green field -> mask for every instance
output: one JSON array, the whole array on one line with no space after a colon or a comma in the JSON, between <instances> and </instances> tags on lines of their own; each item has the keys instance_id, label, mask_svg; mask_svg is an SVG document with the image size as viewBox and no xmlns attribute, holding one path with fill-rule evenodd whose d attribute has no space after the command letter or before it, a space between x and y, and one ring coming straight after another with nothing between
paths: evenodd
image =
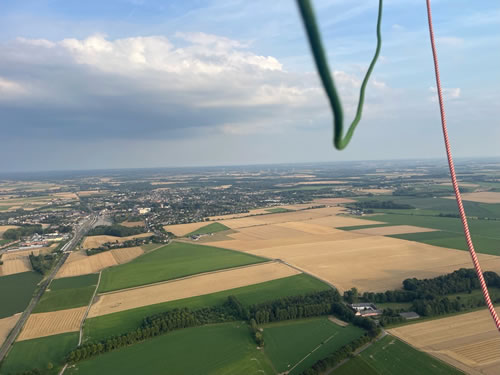
<instances>
[{"instance_id":1,"label":"green field","mask_svg":"<svg viewBox=\"0 0 500 375\"><path fill-rule=\"evenodd\" d=\"M239 322L204 326L179 330L146 341L141 343L99 356L93 359L77 363L75 368L68 369L67 374L113 374L154 375L161 374L170 375L187 374L192 375L275 374L269 361L262 352L256 349L256 345L251 337L248 324Z\"/></svg>"},{"instance_id":2,"label":"green field","mask_svg":"<svg viewBox=\"0 0 500 375\"><path fill-rule=\"evenodd\" d=\"M215 222L202 227L184 236L187 237L197 235L213 233L214 233L231 229L226 226L217 222Z\"/></svg>"},{"instance_id":3,"label":"green field","mask_svg":"<svg viewBox=\"0 0 500 375\"><path fill-rule=\"evenodd\" d=\"M8 317L16 313L21 312L26 308L30 301L37 284L41 281L42 277L40 274L31 271L5 276L0 276L0 302L0 318Z\"/></svg>"},{"instance_id":4,"label":"green field","mask_svg":"<svg viewBox=\"0 0 500 375\"><path fill-rule=\"evenodd\" d=\"M355 357L355 362L365 362L351 364L348 362L334 371L331 375L349 375L356 374L351 371L358 368L370 368L369 375L398 375L402 374L409 375L418 375L422 374L431 375L458 375L463 373L456 369L428 355L413 348L392 336L388 335L379 341L375 343L362 352L359 356Z\"/></svg>"},{"instance_id":5,"label":"green field","mask_svg":"<svg viewBox=\"0 0 500 375\"><path fill-rule=\"evenodd\" d=\"M256 263L265 261L265 259L255 256L219 248L179 242L175 242L137 258L131 262L118 266L105 269L102 274L99 292L105 292L178 278L199 273Z\"/></svg>"},{"instance_id":6,"label":"green field","mask_svg":"<svg viewBox=\"0 0 500 375\"><path fill-rule=\"evenodd\" d=\"M293 369L290 374L299 374L306 369L310 367L316 362L348 343L362 336L364 333L363 329L351 325L344 327L339 326L331 322L325 317L309 319L288 321L265 325L263 333L264 337L264 350L266 354L271 360L275 368L279 373ZM294 369L294 366L307 356L310 352L311 354Z\"/></svg>"},{"instance_id":7,"label":"green field","mask_svg":"<svg viewBox=\"0 0 500 375\"><path fill-rule=\"evenodd\" d=\"M11 240L5 239L1 239L0 237L0 246L7 244L8 243L13 241Z\"/></svg>"},{"instance_id":8,"label":"green field","mask_svg":"<svg viewBox=\"0 0 500 375\"><path fill-rule=\"evenodd\" d=\"M280 207L276 207L274 208L266 209L267 212L272 213L281 213L288 212L292 211L292 210Z\"/></svg>"},{"instance_id":9,"label":"green field","mask_svg":"<svg viewBox=\"0 0 500 375\"><path fill-rule=\"evenodd\" d=\"M89 304L96 287L98 278L98 274L91 274L82 276L62 278L53 280L47 290L43 295L33 312L37 313L61 310L85 306Z\"/></svg>"},{"instance_id":10,"label":"green field","mask_svg":"<svg viewBox=\"0 0 500 375\"><path fill-rule=\"evenodd\" d=\"M395 235L391 237L432 244L430 245L453 248L463 250L467 250L463 234L462 225L460 219L455 218L432 216L425 216L398 214L382 214L362 218L368 220L379 221L395 225L411 225L436 229L440 232L434 232L418 233ZM500 221L490 220L469 219L469 225L476 250L481 253L496 255L500 255Z\"/></svg>"},{"instance_id":11,"label":"green field","mask_svg":"<svg viewBox=\"0 0 500 375\"><path fill-rule=\"evenodd\" d=\"M50 374L57 374L59 369L65 362L65 358L68 353L77 346L79 334L76 332L72 332L35 339L16 342L6 358L2 363L0 370L0 374L13 374L29 370L35 368L46 371ZM48 371L49 361L53 366L52 370Z\"/></svg>"},{"instance_id":12,"label":"green field","mask_svg":"<svg viewBox=\"0 0 500 375\"><path fill-rule=\"evenodd\" d=\"M99 275L97 274L90 274L81 276L69 277L55 279L50 283L49 289L53 291L64 289L80 288L82 287L93 286L97 285Z\"/></svg>"},{"instance_id":13,"label":"green field","mask_svg":"<svg viewBox=\"0 0 500 375\"><path fill-rule=\"evenodd\" d=\"M246 306L283 297L295 295L301 295L317 291L328 290L329 286L316 279L304 274L294 275L289 277L206 295L142 307L89 319L85 320L84 331L84 341L89 341L102 339L106 337L127 332L136 328L141 324L144 317L176 308L187 307L191 309L199 309L204 307L208 307L224 303L228 296L232 295L236 296Z\"/></svg>"}]
</instances>

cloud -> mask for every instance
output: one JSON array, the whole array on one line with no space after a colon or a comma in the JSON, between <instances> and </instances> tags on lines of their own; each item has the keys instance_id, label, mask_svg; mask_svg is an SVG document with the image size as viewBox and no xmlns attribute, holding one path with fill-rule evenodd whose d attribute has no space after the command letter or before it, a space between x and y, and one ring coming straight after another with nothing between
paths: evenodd
<instances>
[{"instance_id":1,"label":"cloud","mask_svg":"<svg viewBox=\"0 0 500 375\"><path fill-rule=\"evenodd\" d=\"M464 42L464 38L454 37L437 37L436 40L438 45L441 45L453 47L458 47L463 46Z\"/></svg>"},{"instance_id":2,"label":"cloud","mask_svg":"<svg viewBox=\"0 0 500 375\"><path fill-rule=\"evenodd\" d=\"M0 93L6 93L12 97L24 93L17 102L0 95L0 109L3 114L3 133L11 137L24 137L27 133L36 138L78 139L90 141L94 139L167 139L183 137L198 137L215 132L230 134L265 134L269 132L283 132L296 127L315 126L329 114L325 96L315 73L287 72L276 57L259 55L251 51L248 45L228 38L202 33L176 33L172 39L162 36L139 36L112 40L102 34L95 34L83 39L68 38L58 41L19 38L2 46L4 51L0 66L5 78L0 78ZM335 71L334 76L348 113L357 102L360 79L342 71ZM386 89L385 83L376 81L371 90Z\"/></svg>"},{"instance_id":3,"label":"cloud","mask_svg":"<svg viewBox=\"0 0 500 375\"><path fill-rule=\"evenodd\" d=\"M461 97L461 89L459 88L442 88L442 93L445 100L452 100L457 99ZM429 87L429 91L436 94L436 95L431 96L430 99L431 101L436 102L438 101L437 91L436 87Z\"/></svg>"}]
</instances>

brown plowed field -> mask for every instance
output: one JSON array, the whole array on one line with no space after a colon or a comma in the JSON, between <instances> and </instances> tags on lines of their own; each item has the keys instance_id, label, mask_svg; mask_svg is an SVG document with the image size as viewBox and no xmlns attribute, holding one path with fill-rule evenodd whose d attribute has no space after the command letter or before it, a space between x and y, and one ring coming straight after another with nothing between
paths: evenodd
<instances>
[{"instance_id":1,"label":"brown plowed field","mask_svg":"<svg viewBox=\"0 0 500 375\"><path fill-rule=\"evenodd\" d=\"M213 293L291 276L301 272L278 262L272 262L249 266L230 270L218 271L158 284L99 295L98 301L90 309L89 318L148 305Z\"/></svg>"},{"instance_id":2,"label":"brown plowed field","mask_svg":"<svg viewBox=\"0 0 500 375\"><path fill-rule=\"evenodd\" d=\"M352 232L363 234L374 235L381 235L381 236L402 234L415 233L428 232L437 231L436 229L426 228L409 225L398 225L394 226L390 226L370 228L359 229Z\"/></svg>"},{"instance_id":3,"label":"brown plowed field","mask_svg":"<svg viewBox=\"0 0 500 375\"><path fill-rule=\"evenodd\" d=\"M21 315L21 313L19 313L12 316L6 318L0 319L0 345L1 347L3 343L12 329L14 327Z\"/></svg>"},{"instance_id":4,"label":"brown plowed field","mask_svg":"<svg viewBox=\"0 0 500 375\"><path fill-rule=\"evenodd\" d=\"M105 268L125 263L143 254L145 252L139 247L128 248L116 249L89 256L88 257L84 251L72 252L57 274L56 278L75 276L99 272L100 271Z\"/></svg>"},{"instance_id":5,"label":"brown plowed field","mask_svg":"<svg viewBox=\"0 0 500 375\"><path fill-rule=\"evenodd\" d=\"M389 330L389 332L417 348L425 351L463 370L468 373L489 375L500 374L500 338L487 309L479 311L400 327Z\"/></svg>"},{"instance_id":6,"label":"brown plowed field","mask_svg":"<svg viewBox=\"0 0 500 375\"><path fill-rule=\"evenodd\" d=\"M86 237L83 243L83 248L87 249L98 248L103 244L109 242L123 242L137 238L149 237L153 235L152 233L142 233L137 235L125 237L108 236L104 235L90 236Z\"/></svg>"},{"instance_id":7,"label":"brown plowed field","mask_svg":"<svg viewBox=\"0 0 500 375\"><path fill-rule=\"evenodd\" d=\"M80 325L87 307L82 307L70 309L44 313L31 314L17 340L19 341L54 335L68 332L79 331Z\"/></svg>"}]
</instances>

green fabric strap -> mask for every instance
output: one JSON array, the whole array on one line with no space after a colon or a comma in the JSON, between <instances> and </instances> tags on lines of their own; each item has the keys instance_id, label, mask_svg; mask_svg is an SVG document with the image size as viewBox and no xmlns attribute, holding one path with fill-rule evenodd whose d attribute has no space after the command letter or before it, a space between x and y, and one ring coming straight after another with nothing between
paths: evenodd
<instances>
[{"instance_id":1,"label":"green fabric strap","mask_svg":"<svg viewBox=\"0 0 500 375\"><path fill-rule=\"evenodd\" d=\"M297 0L298 5L304 24L316 65L319 74L330 103L334 118L334 145L339 150L344 149L350 141L354 131L361 118L364 103L365 89L372 71L378 58L382 43L381 34L381 25L383 0L379 0L379 5L377 25L377 45L374 57L371 62L361 86L359 100L356 115L344 138L343 135L343 109L334 82L333 78L330 74L327 60L325 55L312 6L310 0Z\"/></svg>"}]
</instances>

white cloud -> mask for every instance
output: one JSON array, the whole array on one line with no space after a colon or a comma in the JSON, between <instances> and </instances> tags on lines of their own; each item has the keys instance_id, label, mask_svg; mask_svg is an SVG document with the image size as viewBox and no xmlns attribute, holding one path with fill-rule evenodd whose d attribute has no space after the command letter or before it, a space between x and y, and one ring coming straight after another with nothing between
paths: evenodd
<instances>
[{"instance_id":1,"label":"white cloud","mask_svg":"<svg viewBox=\"0 0 500 375\"><path fill-rule=\"evenodd\" d=\"M3 78L0 75L0 99L5 98L12 98L27 93L27 91L20 83L16 82Z\"/></svg>"},{"instance_id":2,"label":"white cloud","mask_svg":"<svg viewBox=\"0 0 500 375\"><path fill-rule=\"evenodd\" d=\"M445 100L452 100L460 98L461 94L461 89L459 88L442 88L442 93ZM431 97L430 96L431 101L436 102L438 101L437 91L436 87L429 87L429 91L436 94Z\"/></svg>"}]
</instances>

